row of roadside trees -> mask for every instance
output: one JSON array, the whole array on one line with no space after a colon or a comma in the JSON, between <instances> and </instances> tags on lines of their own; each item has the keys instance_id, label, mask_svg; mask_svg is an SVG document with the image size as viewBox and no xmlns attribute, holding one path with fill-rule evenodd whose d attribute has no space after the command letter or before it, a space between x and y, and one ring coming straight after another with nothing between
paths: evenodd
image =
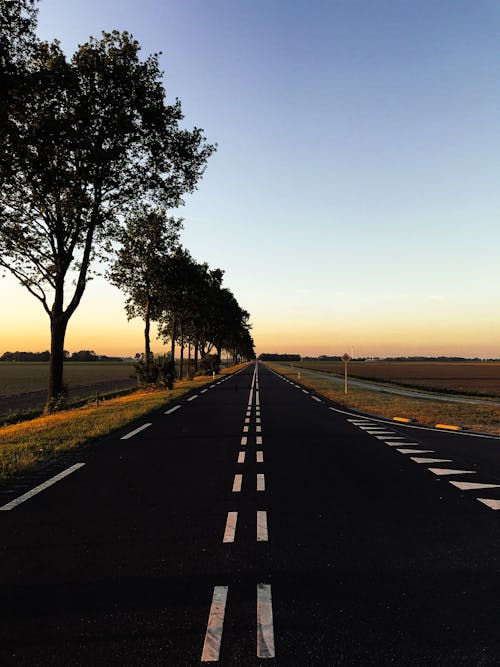
<instances>
[{"instance_id":1,"label":"row of roadside trees","mask_svg":"<svg viewBox=\"0 0 500 667\"><path fill-rule=\"evenodd\" d=\"M246 330L246 357L249 353L248 314L240 310L240 329L232 324L230 333L221 319L216 333L212 322L217 313L226 318L232 295L221 286L222 272L197 264L178 244L179 223L168 216L167 211L182 205L184 194L193 192L215 147L207 142L200 128L186 129L180 125L183 117L180 100L167 105L157 53L141 60L139 43L127 32L103 33L101 39L91 38L68 59L57 42L40 42L35 33L37 13L36 0L0 0L0 266L8 270L40 303L49 318L51 343L48 405L56 405L63 388L64 341L68 323L80 303L88 280L97 274L105 261L115 260L111 280L126 292L128 313L159 322L164 332L170 330L172 345L192 342L201 354L211 344L219 350ZM153 252L164 270L164 286L149 283L151 264L143 273L142 289L127 268L144 252ZM181 267L205 280L203 289L214 297L202 327L197 292L184 293L179 285L194 287L179 272ZM186 302L191 300L191 318L186 312ZM146 363L151 356L146 341Z\"/></svg>"}]
</instances>

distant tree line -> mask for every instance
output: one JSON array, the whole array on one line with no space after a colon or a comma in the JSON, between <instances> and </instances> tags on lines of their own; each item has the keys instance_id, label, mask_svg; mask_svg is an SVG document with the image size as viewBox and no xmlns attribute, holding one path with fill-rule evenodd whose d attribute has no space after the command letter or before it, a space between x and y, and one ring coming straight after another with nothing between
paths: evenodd
<instances>
[{"instance_id":1,"label":"distant tree line","mask_svg":"<svg viewBox=\"0 0 500 667\"><path fill-rule=\"evenodd\" d=\"M50 362L50 351L46 350L41 352L29 352L21 351L11 352L7 351L0 356L0 361L17 362ZM104 355L97 355L94 351L88 350L81 350L70 354L68 350L64 350L64 355L65 361L78 362L82 361L89 362L101 361L118 362L124 361L121 357L115 357Z\"/></svg>"},{"instance_id":2,"label":"distant tree line","mask_svg":"<svg viewBox=\"0 0 500 667\"><path fill-rule=\"evenodd\" d=\"M258 358L263 361L301 361L301 355L297 354L288 354L266 353L261 353Z\"/></svg>"},{"instance_id":3,"label":"distant tree line","mask_svg":"<svg viewBox=\"0 0 500 667\"><path fill-rule=\"evenodd\" d=\"M63 385L64 342L68 323L81 302L88 280L102 269L103 263L119 255L110 275L113 282L126 292L128 317L142 316L145 323L145 348L141 378L158 380L148 340L151 320L159 322L163 339L171 342L170 367L176 347L203 357L216 349L216 362L223 347L231 350L235 359L253 356L247 312L239 308L233 295L221 285L222 272L196 263L178 246L177 235L182 222L167 216L167 211L183 204L183 196L194 191L216 146L207 142L200 128L186 129L180 126L183 118L180 100L167 105L157 53L141 59L139 44L129 33L114 31L80 45L69 60L56 40L50 43L39 40L35 33L37 15L36 0L0 0L0 267L6 269L40 302L50 321L50 366L47 410L60 405ZM154 265L156 259L164 274L160 276ZM165 369L165 359L158 363Z\"/></svg>"}]
</instances>

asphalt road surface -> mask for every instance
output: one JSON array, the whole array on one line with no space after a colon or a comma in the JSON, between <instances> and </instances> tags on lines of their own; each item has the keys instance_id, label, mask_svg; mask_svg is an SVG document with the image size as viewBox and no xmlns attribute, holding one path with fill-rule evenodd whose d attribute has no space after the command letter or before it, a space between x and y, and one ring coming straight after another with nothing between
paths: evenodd
<instances>
[{"instance_id":1,"label":"asphalt road surface","mask_svg":"<svg viewBox=\"0 0 500 667\"><path fill-rule=\"evenodd\" d=\"M195 393L104 441L69 455L2 492L0 499L1 568L0 665L164 665L171 667L202 664L307 666L312 665L500 665L500 440L402 425L346 411L258 364Z\"/></svg>"}]
</instances>

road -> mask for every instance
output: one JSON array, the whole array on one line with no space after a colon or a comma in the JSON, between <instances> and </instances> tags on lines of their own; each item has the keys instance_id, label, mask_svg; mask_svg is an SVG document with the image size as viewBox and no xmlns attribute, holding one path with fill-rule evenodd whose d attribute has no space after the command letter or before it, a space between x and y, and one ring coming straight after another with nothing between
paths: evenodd
<instances>
[{"instance_id":1,"label":"road","mask_svg":"<svg viewBox=\"0 0 500 667\"><path fill-rule=\"evenodd\" d=\"M499 595L500 571L500 439L437 431L373 419L349 412L260 365L251 365L237 374L196 393L101 442L67 456L3 491L0 499L1 567L0 665L200 665L204 664L305 666L312 665L500 665Z\"/></svg>"}]
</instances>

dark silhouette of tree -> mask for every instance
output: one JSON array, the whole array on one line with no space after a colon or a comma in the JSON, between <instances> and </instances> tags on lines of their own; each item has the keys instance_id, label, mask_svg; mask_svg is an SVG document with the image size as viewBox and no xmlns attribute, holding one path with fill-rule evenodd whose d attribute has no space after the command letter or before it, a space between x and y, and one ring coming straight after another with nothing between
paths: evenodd
<instances>
[{"instance_id":1,"label":"dark silhouette of tree","mask_svg":"<svg viewBox=\"0 0 500 667\"><path fill-rule=\"evenodd\" d=\"M144 321L145 350L143 362L144 368L144 377L148 377L151 359L150 334L151 320L158 320L161 310L160 295L163 288L166 264L178 243L178 235L182 220L168 217L164 210L141 208L129 216L122 239L122 243L110 273L111 282L126 293L126 311L128 320L140 316Z\"/></svg>"},{"instance_id":2,"label":"dark silhouette of tree","mask_svg":"<svg viewBox=\"0 0 500 667\"><path fill-rule=\"evenodd\" d=\"M0 261L41 304L50 318L51 352L48 404L54 403L62 388L64 339L68 322L80 303L94 260L106 258L112 241L120 237L123 216L142 201L167 208L182 204L182 194L193 191L215 146L207 144L199 127L189 131L179 127L182 116L180 102L166 106L157 55L139 60L139 45L129 34L114 32L80 46L69 62L57 43L36 43L31 54L8 82L4 113L6 121L0 146Z\"/></svg>"}]
</instances>

